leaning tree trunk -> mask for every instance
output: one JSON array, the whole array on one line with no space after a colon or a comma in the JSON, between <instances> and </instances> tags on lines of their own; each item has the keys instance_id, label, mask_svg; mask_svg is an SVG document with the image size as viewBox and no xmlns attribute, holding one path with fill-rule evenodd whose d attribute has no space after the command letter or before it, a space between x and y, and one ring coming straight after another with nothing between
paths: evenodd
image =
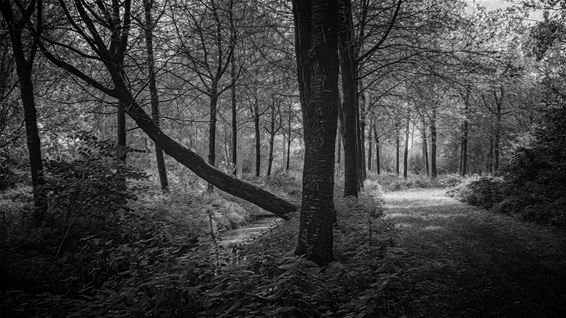
<instances>
[{"instance_id":1,"label":"leaning tree trunk","mask_svg":"<svg viewBox=\"0 0 566 318\"><path fill-rule=\"evenodd\" d=\"M24 114L24 120L26 129L27 143L31 174L33 193L34 208L32 216L36 225L39 226L45 219L47 206L43 188L45 183L42 160L41 144L37 122L37 113L34 95L34 87L32 77L32 72L34 60L37 49L37 37L33 38L33 43L29 46L23 43L22 38L23 29L27 19L36 11L40 18L42 10L41 2L37 2L37 8L34 7L35 2L31 2L27 8L21 8L19 13L23 16L15 18L12 7L11 1L2 1L0 4L0 11L6 24L12 46L12 50L19 82L20 93ZM29 49L29 56L26 58L24 50ZM41 24L40 20L37 24Z\"/></svg>"},{"instance_id":2,"label":"leaning tree trunk","mask_svg":"<svg viewBox=\"0 0 566 318\"><path fill-rule=\"evenodd\" d=\"M341 102L343 125L344 169L344 196L358 196L360 188L360 169L359 171L360 162L358 108L357 79L357 65L355 53L355 44L353 38L352 5L350 0L340 0L339 39L340 65L342 82L342 104Z\"/></svg>"},{"instance_id":3,"label":"leaning tree trunk","mask_svg":"<svg viewBox=\"0 0 566 318\"><path fill-rule=\"evenodd\" d=\"M322 265L327 264L333 260L333 224L335 217L333 200L334 178L334 152L337 124L338 61L337 48L337 0L293 0L293 9L295 32L295 45L297 60L297 70L303 117L305 148L302 201L298 244L295 253Z\"/></svg>"},{"instance_id":4,"label":"leaning tree trunk","mask_svg":"<svg viewBox=\"0 0 566 318\"><path fill-rule=\"evenodd\" d=\"M431 177L436 179L437 175L436 157L437 155L437 141L436 120L436 112L437 112L436 108L432 108L432 117L430 122L431 144L431 156L430 160L431 168Z\"/></svg>"},{"instance_id":5,"label":"leaning tree trunk","mask_svg":"<svg viewBox=\"0 0 566 318\"><path fill-rule=\"evenodd\" d=\"M153 48L153 32L154 24L151 12L153 0L143 0L145 19L145 34L147 58L150 97L151 101L151 110L152 118L157 126L160 127L160 118L158 94L156 80L155 62ZM160 182L162 191L167 192L168 190L168 181L163 152L159 145L155 144L156 163Z\"/></svg>"}]
</instances>

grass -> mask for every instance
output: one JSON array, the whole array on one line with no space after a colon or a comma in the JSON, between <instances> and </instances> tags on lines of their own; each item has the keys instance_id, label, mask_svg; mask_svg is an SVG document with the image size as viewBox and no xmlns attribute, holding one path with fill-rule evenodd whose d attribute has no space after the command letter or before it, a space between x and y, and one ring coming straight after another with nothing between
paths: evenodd
<instances>
[{"instance_id":1,"label":"grass","mask_svg":"<svg viewBox=\"0 0 566 318\"><path fill-rule=\"evenodd\" d=\"M421 189L385 194L389 219L396 223L400 233L400 239L397 246L399 254L389 256L400 260L404 288L402 302L406 308L410 308L409 316L425 317L564 317L566 313L566 294L563 288L566 284L566 237L564 233L499 215L490 214L480 209L463 204L445 196L442 189Z\"/></svg>"}]
</instances>

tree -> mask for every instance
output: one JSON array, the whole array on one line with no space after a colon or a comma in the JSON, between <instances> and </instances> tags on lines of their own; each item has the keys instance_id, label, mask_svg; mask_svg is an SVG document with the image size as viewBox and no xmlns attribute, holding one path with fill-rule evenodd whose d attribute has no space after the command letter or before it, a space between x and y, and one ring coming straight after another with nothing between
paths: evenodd
<instances>
[{"instance_id":1,"label":"tree","mask_svg":"<svg viewBox=\"0 0 566 318\"><path fill-rule=\"evenodd\" d=\"M154 0L143 0L145 20L145 29L144 29L146 44L147 60L149 83L149 87L151 98L151 107L152 119L159 128L160 119L159 102L156 81L156 77L153 42L153 31L155 24L152 17L152 7L154 3ZM163 152L159 145L155 144L155 149L156 161L161 187L164 192L168 191L168 181Z\"/></svg>"},{"instance_id":2,"label":"tree","mask_svg":"<svg viewBox=\"0 0 566 318\"><path fill-rule=\"evenodd\" d=\"M119 24L106 20L111 16L106 14L109 10L102 4L97 8L88 8L99 12L89 11L85 9L86 4L84 0L76 0L74 8L69 8L63 0L59 3L69 26L67 39L74 41L83 41L77 47L89 48L87 52L82 52L77 49L70 50L68 45L64 43L59 43L47 35L42 37L43 41L39 45L43 53L52 63L68 72L97 90L128 105L126 112L149 137L166 153L199 176L219 189L255 204L281 217L297 209L295 205L254 185L247 183L222 172L209 164L200 156L171 138L160 129L137 101L128 84L123 67L116 63L127 52L130 27L131 2L127 0L121 3L122 7L119 13L123 16L118 18ZM99 71L105 71L104 75L108 77L113 87L88 74L69 62L58 57L59 51L63 51L69 55L76 54L83 57L100 66ZM108 41L105 36L111 36L113 41Z\"/></svg>"},{"instance_id":3,"label":"tree","mask_svg":"<svg viewBox=\"0 0 566 318\"><path fill-rule=\"evenodd\" d=\"M34 95L34 86L32 76L32 70L34 65L34 61L38 47L42 13L42 2L39 0L32 0L25 7L22 2L18 1L2 0L0 3L0 11L4 19L9 35L11 41L13 54L16 65L16 69L19 81L20 92L24 114L32 182L34 201L34 210L33 215L36 225L40 225L45 218L46 206L45 198L42 187L44 184L44 178L41 148L41 142L37 122L37 113ZM34 17L36 21L36 33L28 31L29 24ZM18 7L17 11L12 7Z\"/></svg>"},{"instance_id":4,"label":"tree","mask_svg":"<svg viewBox=\"0 0 566 318\"><path fill-rule=\"evenodd\" d=\"M336 0L293 0L293 11L295 30L295 46L297 62L297 72L303 118L303 126L305 145L302 202L298 243L295 253L305 257L323 266L333 260L333 223L335 216L333 200L334 180L334 152L337 127L338 75L337 31L338 5Z\"/></svg>"}]
</instances>

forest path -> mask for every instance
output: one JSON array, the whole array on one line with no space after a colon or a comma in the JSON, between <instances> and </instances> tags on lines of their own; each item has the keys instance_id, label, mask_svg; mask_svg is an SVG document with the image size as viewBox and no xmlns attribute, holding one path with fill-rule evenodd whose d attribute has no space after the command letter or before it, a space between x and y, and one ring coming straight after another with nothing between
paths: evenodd
<instances>
[{"instance_id":1,"label":"forest path","mask_svg":"<svg viewBox=\"0 0 566 318\"><path fill-rule=\"evenodd\" d=\"M446 196L444 189L420 189L386 193L385 198L388 218L396 223L400 235L395 256L401 278L405 282L402 300L410 311L410 317L566 317L566 233L528 223L506 216L494 214L478 208L466 205Z\"/></svg>"}]
</instances>

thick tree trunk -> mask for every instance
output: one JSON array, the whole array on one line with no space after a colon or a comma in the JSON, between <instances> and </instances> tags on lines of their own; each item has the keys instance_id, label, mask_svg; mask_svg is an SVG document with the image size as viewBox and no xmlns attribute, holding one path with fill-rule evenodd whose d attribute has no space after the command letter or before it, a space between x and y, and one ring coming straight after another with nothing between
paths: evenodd
<instances>
[{"instance_id":1,"label":"thick tree trunk","mask_svg":"<svg viewBox=\"0 0 566 318\"><path fill-rule=\"evenodd\" d=\"M261 160L261 142L260 137L261 139L260 126L260 122L259 105L256 98L256 101L254 105L254 120L255 142L255 175L259 177L260 176Z\"/></svg>"},{"instance_id":2,"label":"thick tree trunk","mask_svg":"<svg viewBox=\"0 0 566 318\"><path fill-rule=\"evenodd\" d=\"M208 158L208 162L211 166L215 166L216 156L216 129L217 115L216 117L217 110L218 96L217 91L215 88L217 84L213 84L213 88L210 97L210 105L209 112L210 110L209 119L209 131ZM208 193L213 192L213 184L209 182L208 185Z\"/></svg>"},{"instance_id":3,"label":"thick tree trunk","mask_svg":"<svg viewBox=\"0 0 566 318\"><path fill-rule=\"evenodd\" d=\"M295 253L306 257L320 265L325 265L333 260L333 223L335 219L333 199L334 177L334 152L337 124L338 59L337 50L337 0L293 0L293 7L298 76L303 116L305 148L302 201L298 246Z\"/></svg>"},{"instance_id":4,"label":"thick tree trunk","mask_svg":"<svg viewBox=\"0 0 566 318\"><path fill-rule=\"evenodd\" d=\"M361 177L359 168L360 166L360 148L358 106L357 77L357 72L358 66L356 60L353 36L352 7L351 0L340 0L339 37L340 64L342 83L342 93L343 97L341 102L343 125L344 169L344 196L358 196Z\"/></svg>"},{"instance_id":5,"label":"thick tree trunk","mask_svg":"<svg viewBox=\"0 0 566 318\"><path fill-rule=\"evenodd\" d=\"M145 35L147 56L147 60L149 80L149 87L151 102L152 118L157 126L160 127L160 119L158 93L156 82L155 62L153 48L153 30L154 26L151 11L153 0L143 0L145 19ZM156 163L162 191L167 192L168 190L168 181L163 152L161 148L156 143L155 146Z\"/></svg>"},{"instance_id":6,"label":"thick tree trunk","mask_svg":"<svg viewBox=\"0 0 566 318\"><path fill-rule=\"evenodd\" d=\"M424 163L425 170L427 178L429 175L430 177L429 159L428 154L428 146L426 128L426 122L423 118L422 123L422 152Z\"/></svg>"},{"instance_id":7,"label":"thick tree trunk","mask_svg":"<svg viewBox=\"0 0 566 318\"><path fill-rule=\"evenodd\" d=\"M12 52L15 62L23 108L31 175L33 193L34 209L32 216L37 227L45 220L47 205L43 187L45 183L42 160L41 143L37 122L37 114L34 96L34 87L32 77L32 72L34 60L37 49L37 38L34 38L34 43L28 46L22 42L22 34L24 25L31 14L37 11L39 16L41 16L41 2L38 2L34 11L33 1L25 10L21 8L19 13L23 15L15 19L12 9L12 2L3 0L0 4L0 11L4 19L12 45ZM27 59L24 50L29 49L29 55Z\"/></svg>"},{"instance_id":8,"label":"thick tree trunk","mask_svg":"<svg viewBox=\"0 0 566 318\"><path fill-rule=\"evenodd\" d=\"M408 175L408 148L409 150L408 144L409 146L410 123L409 116L407 116L405 131L405 140L404 149L403 170L403 175L404 179L407 179Z\"/></svg>"},{"instance_id":9,"label":"thick tree trunk","mask_svg":"<svg viewBox=\"0 0 566 318\"><path fill-rule=\"evenodd\" d=\"M437 141L436 120L436 112L437 112L436 108L432 108L432 117L430 122L431 140L431 156L430 160L431 168L431 177L436 179L437 175L436 157L437 155Z\"/></svg>"}]
</instances>

